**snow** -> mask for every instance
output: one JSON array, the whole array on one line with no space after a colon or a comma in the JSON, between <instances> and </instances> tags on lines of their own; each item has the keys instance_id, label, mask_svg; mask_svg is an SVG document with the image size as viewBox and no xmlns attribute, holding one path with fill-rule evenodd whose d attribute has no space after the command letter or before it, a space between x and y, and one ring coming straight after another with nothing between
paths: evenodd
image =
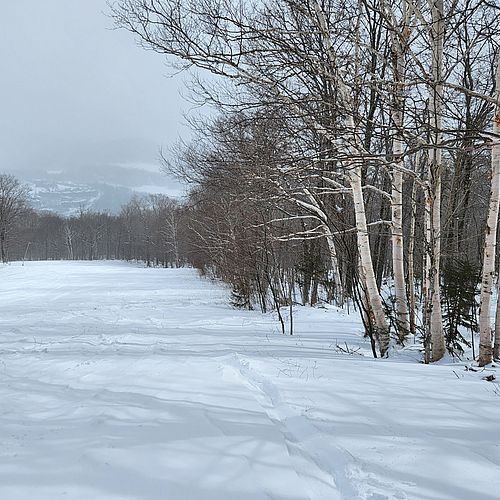
<instances>
[{"instance_id":1,"label":"snow","mask_svg":"<svg viewBox=\"0 0 500 500\"><path fill-rule=\"evenodd\" d=\"M104 499L233 500L274 499L301 500L352 499L498 500L500 488L500 386L482 380L484 373L465 371L463 362L426 366L414 362L411 350L388 360L373 360L357 319L333 308L298 308L295 320L296 336L282 336L273 316L233 309L228 304L229 291L218 283L198 278L195 270L150 269L118 262L44 262L0 266L0 500ZM342 353L346 345L356 354Z\"/></svg>"}]
</instances>

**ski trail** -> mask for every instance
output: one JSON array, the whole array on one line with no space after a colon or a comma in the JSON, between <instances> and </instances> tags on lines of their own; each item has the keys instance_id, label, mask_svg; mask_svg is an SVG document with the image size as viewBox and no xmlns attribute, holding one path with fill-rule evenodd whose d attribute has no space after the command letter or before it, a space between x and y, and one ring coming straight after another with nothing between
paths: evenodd
<instances>
[{"instance_id":1,"label":"ski trail","mask_svg":"<svg viewBox=\"0 0 500 500\"><path fill-rule=\"evenodd\" d=\"M302 441L308 438L314 441L320 440L313 437L318 433L310 427L304 417L294 415L291 409L283 404L278 390L270 381L259 375L250 368L248 361L243 360L235 354L228 359L228 363L224 368L227 377L236 378L252 392L255 398L282 434L297 473L306 483L310 491L310 500L342 500L346 498L339 487L336 476L321 464L322 452L320 446L312 453L307 452L302 445Z\"/></svg>"},{"instance_id":2,"label":"ski trail","mask_svg":"<svg viewBox=\"0 0 500 500\"><path fill-rule=\"evenodd\" d=\"M300 413L284 401L277 386L269 379L251 368L250 362L235 354L229 361L227 369L232 371L241 381L248 388L253 392L257 400L283 434L291 457L296 465L297 473L308 482L312 490L311 498L322 500L326 498L334 500L407 500L407 495L399 489L395 490L391 484L381 481L374 475L364 469L362 461L355 457L345 448L325 441L325 437L307 416Z\"/></svg>"}]
</instances>

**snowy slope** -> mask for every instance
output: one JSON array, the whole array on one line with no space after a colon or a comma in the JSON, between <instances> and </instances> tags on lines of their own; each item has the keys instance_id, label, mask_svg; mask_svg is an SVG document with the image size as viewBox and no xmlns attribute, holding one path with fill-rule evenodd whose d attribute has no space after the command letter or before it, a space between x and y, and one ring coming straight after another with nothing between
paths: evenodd
<instances>
[{"instance_id":1,"label":"snowy slope","mask_svg":"<svg viewBox=\"0 0 500 500\"><path fill-rule=\"evenodd\" d=\"M404 355L385 361L372 360L358 321L331 308L298 310L296 321L297 336L281 336L272 317L233 309L227 305L228 291L214 282L199 279L193 270L146 269L122 263L64 263L15 264L0 269L0 500L110 499L226 500L275 499L319 500L338 499L474 499L491 500L500 498L500 393L497 385L481 380L482 374L465 371L462 365L421 366ZM337 345L361 349L354 355L343 354Z\"/></svg>"}]
</instances>

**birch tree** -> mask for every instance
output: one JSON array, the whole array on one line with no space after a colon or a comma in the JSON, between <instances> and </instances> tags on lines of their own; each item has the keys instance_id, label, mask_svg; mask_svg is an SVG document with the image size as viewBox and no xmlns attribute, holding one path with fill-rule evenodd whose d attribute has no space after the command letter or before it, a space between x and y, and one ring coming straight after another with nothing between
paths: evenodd
<instances>
[{"instance_id":1,"label":"birch tree","mask_svg":"<svg viewBox=\"0 0 500 500\"><path fill-rule=\"evenodd\" d=\"M385 14L390 17L392 22L391 38L392 44L393 88L392 120L394 128L394 134L392 152L393 157L391 202L392 222L391 226L392 244L392 264L394 276L395 302L397 325L397 331L400 342L403 342L405 337L410 331L410 319L405 279L404 263L403 216L403 178L404 156L404 117L406 86L406 53L409 42L410 25L413 15L412 4L404 0L402 7L401 23L395 22L394 15L384 4ZM396 28L400 31L395 33Z\"/></svg>"},{"instance_id":2,"label":"birch tree","mask_svg":"<svg viewBox=\"0 0 500 500\"><path fill-rule=\"evenodd\" d=\"M429 156L428 177L426 204L427 230L427 244L429 255L427 268L429 288L426 300L427 328L430 335L431 361L437 361L442 358L445 352L445 344L442 320L441 299L441 276L440 272L441 250L441 216L442 162L443 153L442 148L443 94L443 65L445 21L444 4L443 0L434 0L431 4L431 19L429 31L431 46L431 81L429 85L429 115L430 135L432 148Z\"/></svg>"},{"instance_id":3,"label":"birch tree","mask_svg":"<svg viewBox=\"0 0 500 500\"><path fill-rule=\"evenodd\" d=\"M500 205L500 57L497 61L496 78L496 106L492 122L493 136L493 145L491 151L491 188L485 235L481 289L479 322L480 334L479 357L478 361L480 367L491 363L493 357L491 320L490 316L493 281L495 273L495 265L497 241L497 230ZM497 307L494 352L495 359L500 357L500 301L497 299Z\"/></svg>"},{"instance_id":4,"label":"birch tree","mask_svg":"<svg viewBox=\"0 0 500 500\"><path fill-rule=\"evenodd\" d=\"M337 290L346 288L345 268L357 273L367 330L375 335L380 356L387 354L390 341L389 318L401 342L409 330L416 331L417 309L413 279L421 279L424 295L422 328L427 362L439 360L445 353L441 294L442 240L458 201L448 201L446 188L455 155L481 149L487 140L482 136L481 121L460 118L460 97L489 102L482 84L479 92L473 83L481 80L476 67L468 66L465 84L457 77L456 68L462 67L463 53L476 63L494 42L491 33L499 32L493 6L481 0L446 2L442 0L396 2L372 0L353 2L306 0L281 0L252 3L236 0L195 2L175 0L122 0L114 5L117 23L137 35L144 45L162 54L176 57L180 68L197 67L215 74L224 83L215 86L196 82L200 101L211 102L219 112L245 120L266 123L266 116L279 117L282 134L277 153L267 157L257 154L265 141L252 134L250 126L242 131L245 138L225 137L245 147L236 151L234 166L254 203L258 185L267 197L259 200L268 207L263 227L279 229L274 236L282 242L321 238L327 248ZM395 321L381 297L380 283L393 272ZM404 210L423 198L423 206L411 207L410 223L405 226ZM468 205L461 218L482 217ZM405 260L408 264L411 316L408 307ZM241 196L240 187L228 182L224 187ZM348 254L348 265L340 265L344 250ZM344 243L356 241L355 249L346 249ZM257 168L251 157L260 159ZM481 114L487 106L478 107Z\"/></svg>"}]
</instances>

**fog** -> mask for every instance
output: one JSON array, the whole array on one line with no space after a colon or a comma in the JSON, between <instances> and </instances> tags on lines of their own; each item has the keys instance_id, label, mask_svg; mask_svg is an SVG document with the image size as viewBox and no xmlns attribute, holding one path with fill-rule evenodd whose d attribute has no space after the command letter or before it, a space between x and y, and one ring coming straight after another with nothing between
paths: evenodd
<instances>
[{"instance_id":1,"label":"fog","mask_svg":"<svg viewBox=\"0 0 500 500\"><path fill-rule=\"evenodd\" d=\"M17 0L2 3L0 42L1 77L0 82L1 109L0 116L0 172L12 173L22 178L56 177L83 182L101 181L131 186L158 184L168 185L173 182L159 172L158 154L160 147L168 149L180 136L187 137L189 132L183 124L183 114L191 105L182 98L184 76L167 77L172 71L161 56L139 47L131 34L113 29L106 0Z\"/></svg>"}]
</instances>

